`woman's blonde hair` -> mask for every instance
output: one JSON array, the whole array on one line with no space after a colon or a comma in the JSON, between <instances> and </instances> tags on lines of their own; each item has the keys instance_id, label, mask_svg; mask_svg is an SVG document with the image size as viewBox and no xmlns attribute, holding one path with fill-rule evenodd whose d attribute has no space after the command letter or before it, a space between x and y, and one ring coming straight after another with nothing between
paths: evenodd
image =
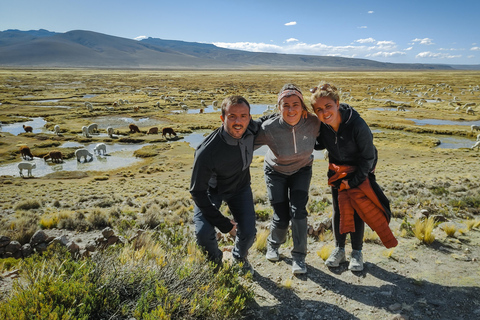
<instances>
[{"instance_id":1,"label":"woman's blonde hair","mask_svg":"<svg viewBox=\"0 0 480 320\"><path fill-rule=\"evenodd\" d=\"M339 95L336 87L335 86L325 82L321 82L319 85L311 89L312 94L310 98L310 103L313 105L316 101L318 99L322 97L328 97L336 102L339 102Z\"/></svg>"}]
</instances>

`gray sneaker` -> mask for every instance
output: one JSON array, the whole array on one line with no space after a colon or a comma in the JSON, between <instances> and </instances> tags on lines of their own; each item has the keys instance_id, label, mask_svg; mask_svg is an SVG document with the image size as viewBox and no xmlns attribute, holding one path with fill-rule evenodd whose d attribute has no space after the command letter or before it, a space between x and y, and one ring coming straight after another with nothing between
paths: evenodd
<instances>
[{"instance_id":1,"label":"gray sneaker","mask_svg":"<svg viewBox=\"0 0 480 320\"><path fill-rule=\"evenodd\" d=\"M240 269L241 274L245 275L248 273L249 273L253 276L255 272L253 267L249 262L247 258L239 259L234 258L234 262L235 264L240 266L241 270Z\"/></svg>"},{"instance_id":2,"label":"gray sneaker","mask_svg":"<svg viewBox=\"0 0 480 320\"><path fill-rule=\"evenodd\" d=\"M279 261L280 257L279 255L278 248L275 248L268 244L267 247L266 258L267 260L275 262L275 261Z\"/></svg>"},{"instance_id":3,"label":"gray sneaker","mask_svg":"<svg viewBox=\"0 0 480 320\"><path fill-rule=\"evenodd\" d=\"M292 270L293 274L305 274L307 271L306 265L304 261L298 260L293 260L292 266Z\"/></svg>"},{"instance_id":4,"label":"gray sneaker","mask_svg":"<svg viewBox=\"0 0 480 320\"><path fill-rule=\"evenodd\" d=\"M357 250L352 250L351 256L350 257L350 261L348 269L352 271L362 271L363 269L363 255L361 251Z\"/></svg>"},{"instance_id":5,"label":"gray sneaker","mask_svg":"<svg viewBox=\"0 0 480 320\"><path fill-rule=\"evenodd\" d=\"M344 248L336 247L332 252L329 257L325 262L325 265L329 267L338 267L340 264L341 263L346 261L345 252Z\"/></svg>"}]
</instances>

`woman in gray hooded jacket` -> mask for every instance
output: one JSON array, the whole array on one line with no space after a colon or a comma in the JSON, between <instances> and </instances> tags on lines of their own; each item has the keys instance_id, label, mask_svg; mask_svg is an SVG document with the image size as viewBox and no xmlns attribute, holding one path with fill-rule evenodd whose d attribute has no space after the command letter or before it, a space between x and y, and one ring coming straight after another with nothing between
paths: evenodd
<instances>
[{"instance_id":1,"label":"woman in gray hooded jacket","mask_svg":"<svg viewBox=\"0 0 480 320\"><path fill-rule=\"evenodd\" d=\"M262 123L261 128L255 140L255 146L268 145L269 149L266 154L264 163L265 177L269 199L274 211L268 239L266 258L271 261L279 261L279 247L285 242L290 221L292 228L293 247L291 254L293 259L292 266L292 273L297 274L306 273L305 257L307 252L307 212L306 207L308 200L308 193L312 174L313 152L316 138L319 132L320 121L315 115L308 113L301 90L292 84L286 84L279 93L278 98L279 114L269 118Z\"/></svg>"}]
</instances>

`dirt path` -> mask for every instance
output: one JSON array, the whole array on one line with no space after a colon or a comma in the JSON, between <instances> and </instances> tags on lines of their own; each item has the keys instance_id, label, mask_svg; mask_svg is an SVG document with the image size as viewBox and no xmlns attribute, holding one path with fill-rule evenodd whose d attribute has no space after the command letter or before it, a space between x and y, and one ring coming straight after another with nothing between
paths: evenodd
<instances>
[{"instance_id":1,"label":"dirt path","mask_svg":"<svg viewBox=\"0 0 480 320\"><path fill-rule=\"evenodd\" d=\"M421 245L416 238L399 238L399 245L388 259L385 247L374 243L366 243L363 248L365 264L364 272L352 272L348 270L348 261L337 268L327 268L317 253L325 242L313 242L309 244L309 252L306 259L308 272L306 275L292 276L290 248L281 248L282 259L276 263L268 262L260 252L255 252L249 257L256 270L252 283L255 293L255 301L246 314L245 318L270 319L474 319L480 317L480 269L478 261L480 254L480 231L474 229L466 236L449 240L438 233L438 239L431 245ZM347 257L350 251L347 243ZM288 281L292 283L288 289Z\"/></svg>"}]
</instances>

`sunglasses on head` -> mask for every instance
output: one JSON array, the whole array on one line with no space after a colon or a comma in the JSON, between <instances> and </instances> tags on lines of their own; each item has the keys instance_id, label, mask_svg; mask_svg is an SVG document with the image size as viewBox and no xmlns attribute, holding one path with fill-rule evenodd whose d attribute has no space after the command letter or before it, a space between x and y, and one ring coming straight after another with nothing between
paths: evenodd
<instances>
[{"instance_id":1,"label":"sunglasses on head","mask_svg":"<svg viewBox=\"0 0 480 320\"><path fill-rule=\"evenodd\" d=\"M318 90L323 91L321 90L326 91L329 89L327 88L331 88L330 84L327 83L319 87L317 87L317 86L311 89L310 90L310 91L312 94L316 92Z\"/></svg>"}]
</instances>

